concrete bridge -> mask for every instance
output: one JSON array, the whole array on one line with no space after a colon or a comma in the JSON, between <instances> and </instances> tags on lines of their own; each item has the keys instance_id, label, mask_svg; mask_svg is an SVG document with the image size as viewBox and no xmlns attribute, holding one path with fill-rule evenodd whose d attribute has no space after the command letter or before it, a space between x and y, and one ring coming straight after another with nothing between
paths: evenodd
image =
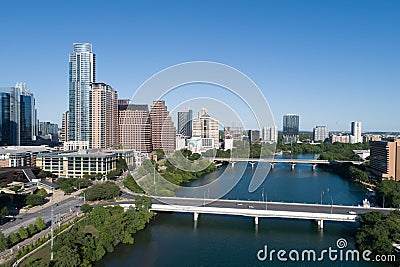
<instances>
[{"instance_id":1,"label":"concrete bridge","mask_svg":"<svg viewBox=\"0 0 400 267\"><path fill-rule=\"evenodd\" d=\"M171 212L192 213L194 217L194 222L198 220L200 214L216 214L252 217L257 226L259 222L259 218L277 218L298 219L315 220L321 229L324 227L324 221L356 222L362 214L374 211L388 214L395 209L385 208L364 207L354 206L327 205L296 203L270 202L234 200L190 198L168 197L153 197L153 202L151 210L158 212ZM120 202L121 206L126 207L134 205L132 201Z\"/></svg>"},{"instance_id":2,"label":"concrete bridge","mask_svg":"<svg viewBox=\"0 0 400 267\"><path fill-rule=\"evenodd\" d=\"M211 159L209 160L213 160L215 162L228 162L233 166L234 166L236 162L247 162L251 164L253 169L255 164L255 163L260 162L267 163L271 164L271 168L274 169L274 165L277 163L287 163L291 165L291 169L294 170L296 164L310 164L312 168L312 170L315 170L317 164L327 164L325 165L335 164L350 163L355 165L359 165L363 164L363 161L335 161L311 159L285 159L263 158L215 158Z\"/></svg>"}]
</instances>

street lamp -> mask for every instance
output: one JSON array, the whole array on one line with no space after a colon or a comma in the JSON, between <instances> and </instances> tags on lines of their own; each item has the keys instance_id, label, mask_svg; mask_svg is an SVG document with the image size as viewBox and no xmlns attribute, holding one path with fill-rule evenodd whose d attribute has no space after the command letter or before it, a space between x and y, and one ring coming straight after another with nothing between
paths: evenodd
<instances>
[{"instance_id":1,"label":"street lamp","mask_svg":"<svg viewBox=\"0 0 400 267\"><path fill-rule=\"evenodd\" d=\"M324 194L324 191L321 191L321 206L322 204L322 198Z\"/></svg>"}]
</instances>

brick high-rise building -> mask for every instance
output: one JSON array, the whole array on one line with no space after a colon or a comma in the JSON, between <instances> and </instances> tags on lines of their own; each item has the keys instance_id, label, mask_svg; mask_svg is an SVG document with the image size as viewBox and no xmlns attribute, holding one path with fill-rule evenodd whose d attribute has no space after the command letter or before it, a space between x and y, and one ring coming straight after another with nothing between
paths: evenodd
<instances>
[{"instance_id":1,"label":"brick high-rise building","mask_svg":"<svg viewBox=\"0 0 400 267\"><path fill-rule=\"evenodd\" d=\"M148 107L147 105L139 105L129 104L129 100L125 101L119 101L118 110L118 126L119 136L118 140L123 149L132 149L139 152L144 153L149 153L152 151L152 147L151 126L149 114Z\"/></svg>"},{"instance_id":2,"label":"brick high-rise building","mask_svg":"<svg viewBox=\"0 0 400 267\"><path fill-rule=\"evenodd\" d=\"M393 179L400 182L400 139L391 142L381 141L370 141L370 165L371 173L384 179Z\"/></svg>"},{"instance_id":3,"label":"brick high-rise building","mask_svg":"<svg viewBox=\"0 0 400 267\"><path fill-rule=\"evenodd\" d=\"M111 86L104 83L92 83L89 95L90 105L90 118L91 122L90 126L91 130L90 143L90 147L104 149L115 147L118 145L118 93Z\"/></svg>"},{"instance_id":4,"label":"brick high-rise building","mask_svg":"<svg viewBox=\"0 0 400 267\"><path fill-rule=\"evenodd\" d=\"M176 131L173 123L166 106L165 105L165 101L161 100L154 101L150 111L151 126L152 140L153 150L160 149L167 153L172 153L175 149L176 135Z\"/></svg>"}]
</instances>

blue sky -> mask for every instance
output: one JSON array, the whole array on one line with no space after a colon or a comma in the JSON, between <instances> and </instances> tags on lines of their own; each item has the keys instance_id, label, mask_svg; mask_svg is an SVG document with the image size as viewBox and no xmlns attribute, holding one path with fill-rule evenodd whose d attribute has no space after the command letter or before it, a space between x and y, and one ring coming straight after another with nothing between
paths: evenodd
<instances>
[{"instance_id":1,"label":"blue sky","mask_svg":"<svg viewBox=\"0 0 400 267\"><path fill-rule=\"evenodd\" d=\"M309 131L316 125L326 125L333 130L349 130L352 119L362 121L364 130L400 131L399 117L400 81L400 1L230 1L27 1L15 1L2 0L0 4L0 86L12 86L18 81L24 81L36 96L39 120L61 123L61 115L68 107L68 56L74 42L91 42L97 57L97 81L108 83L118 90L120 97L130 98L141 83L158 71L175 64L196 60L215 61L229 65L248 75L261 89L269 103L277 125L282 128L282 114L295 113L300 114L300 129Z\"/></svg>"}]
</instances>

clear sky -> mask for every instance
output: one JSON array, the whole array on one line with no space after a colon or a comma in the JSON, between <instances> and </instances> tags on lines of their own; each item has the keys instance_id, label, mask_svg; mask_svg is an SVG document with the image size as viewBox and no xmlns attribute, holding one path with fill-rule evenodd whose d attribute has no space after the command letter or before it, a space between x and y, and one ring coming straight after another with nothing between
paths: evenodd
<instances>
[{"instance_id":1,"label":"clear sky","mask_svg":"<svg viewBox=\"0 0 400 267\"><path fill-rule=\"evenodd\" d=\"M357 120L363 122L363 130L400 131L400 0L372 1L362 0L310 1L137 1L35 1L1 0L0 6L0 87L14 85L18 81L26 82L36 98L39 120L60 123L62 114L68 107L68 56L74 42L91 42L97 58L97 82L106 82L118 90L121 98L130 98L134 92L147 78L166 67L180 63L195 60L215 61L229 65L245 73L260 87L269 103L277 125L281 129L283 115L287 113L300 114L300 130L310 130L316 125L326 125L333 130L350 130L350 121Z\"/></svg>"}]
</instances>

